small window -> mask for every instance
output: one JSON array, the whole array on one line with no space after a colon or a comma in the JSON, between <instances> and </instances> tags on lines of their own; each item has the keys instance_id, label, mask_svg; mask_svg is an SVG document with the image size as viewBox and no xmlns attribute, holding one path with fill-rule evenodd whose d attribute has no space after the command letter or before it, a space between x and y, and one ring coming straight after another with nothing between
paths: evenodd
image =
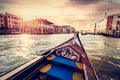
<instances>
[{"instance_id":1,"label":"small window","mask_svg":"<svg viewBox=\"0 0 120 80\"><path fill-rule=\"evenodd\" d=\"M0 17L3 17L1 14Z\"/></svg>"},{"instance_id":2,"label":"small window","mask_svg":"<svg viewBox=\"0 0 120 80\"><path fill-rule=\"evenodd\" d=\"M114 17L112 16L107 17L110 19L111 19Z\"/></svg>"},{"instance_id":3,"label":"small window","mask_svg":"<svg viewBox=\"0 0 120 80\"><path fill-rule=\"evenodd\" d=\"M1 26L2 27L4 27L2 23Z\"/></svg>"},{"instance_id":4,"label":"small window","mask_svg":"<svg viewBox=\"0 0 120 80\"><path fill-rule=\"evenodd\" d=\"M2 22L3 22L2 18L1 21Z\"/></svg>"},{"instance_id":5,"label":"small window","mask_svg":"<svg viewBox=\"0 0 120 80\"><path fill-rule=\"evenodd\" d=\"M110 26L109 30L112 30L112 26Z\"/></svg>"},{"instance_id":6,"label":"small window","mask_svg":"<svg viewBox=\"0 0 120 80\"><path fill-rule=\"evenodd\" d=\"M111 16L111 20L113 17L114 16Z\"/></svg>"},{"instance_id":7,"label":"small window","mask_svg":"<svg viewBox=\"0 0 120 80\"><path fill-rule=\"evenodd\" d=\"M117 17L120 18L120 16Z\"/></svg>"},{"instance_id":8,"label":"small window","mask_svg":"<svg viewBox=\"0 0 120 80\"><path fill-rule=\"evenodd\" d=\"M120 23L120 21L116 21L118 22L115 24L119 25Z\"/></svg>"},{"instance_id":9,"label":"small window","mask_svg":"<svg viewBox=\"0 0 120 80\"><path fill-rule=\"evenodd\" d=\"M116 26L116 30L119 30L119 28L120 27Z\"/></svg>"}]
</instances>

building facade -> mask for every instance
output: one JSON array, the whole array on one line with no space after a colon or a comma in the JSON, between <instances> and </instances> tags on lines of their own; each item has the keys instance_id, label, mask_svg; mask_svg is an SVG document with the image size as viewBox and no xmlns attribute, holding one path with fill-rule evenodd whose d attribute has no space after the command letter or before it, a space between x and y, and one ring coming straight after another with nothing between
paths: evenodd
<instances>
[{"instance_id":1,"label":"building facade","mask_svg":"<svg viewBox=\"0 0 120 80\"><path fill-rule=\"evenodd\" d=\"M4 19L5 15L4 14L0 14L0 31L4 31L5 29L5 23Z\"/></svg>"},{"instance_id":2,"label":"building facade","mask_svg":"<svg viewBox=\"0 0 120 80\"><path fill-rule=\"evenodd\" d=\"M61 26L55 25L53 26L54 30L53 32L56 34L59 34L63 32L63 28Z\"/></svg>"},{"instance_id":3,"label":"building facade","mask_svg":"<svg viewBox=\"0 0 120 80\"><path fill-rule=\"evenodd\" d=\"M111 36L116 37L120 37L120 14L112 14L114 15L110 15L106 17L98 22L94 24L90 25L90 30L89 28L90 33L97 34L102 34Z\"/></svg>"},{"instance_id":4,"label":"building facade","mask_svg":"<svg viewBox=\"0 0 120 80\"><path fill-rule=\"evenodd\" d=\"M106 27L107 19L105 18L101 20L97 23L96 24L96 33L99 34L106 34Z\"/></svg>"},{"instance_id":5,"label":"building facade","mask_svg":"<svg viewBox=\"0 0 120 80\"><path fill-rule=\"evenodd\" d=\"M107 17L106 29L106 33L109 35L117 37L120 37L120 14L113 14L115 15L111 15Z\"/></svg>"},{"instance_id":6,"label":"building facade","mask_svg":"<svg viewBox=\"0 0 120 80\"><path fill-rule=\"evenodd\" d=\"M63 30L62 29L63 33L74 33L75 32L75 28L72 27L68 25L64 25L66 26L62 26Z\"/></svg>"},{"instance_id":7,"label":"building facade","mask_svg":"<svg viewBox=\"0 0 120 80\"><path fill-rule=\"evenodd\" d=\"M53 23L45 19L37 18L37 19L25 22L24 25L24 29L22 30L26 33L53 33L54 29L53 31Z\"/></svg>"},{"instance_id":8,"label":"building facade","mask_svg":"<svg viewBox=\"0 0 120 80\"><path fill-rule=\"evenodd\" d=\"M8 31L13 32L13 33L16 32L21 32L21 28L23 27L23 22L22 18L19 17L15 15L9 13L5 13L5 25Z\"/></svg>"},{"instance_id":9,"label":"building facade","mask_svg":"<svg viewBox=\"0 0 120 80\"><path fill-rule=\"evenodd\" d=\"M23 19L15 15L8 13L3 14L5 15L1 14L0 15L0 32L7 34L10 33L31 33L35 34L33 33L37 34L35 33L40 34L45 34L60 33L71 33L75 32L75 29L73 27L67 26L63 26L53 25L55 24L45 19L40 18L36 18L36 19L24 22L23 23Z\"/></svg>"},{"instance_id":10,"label":"building facade","mask_svg":"<svg viewBox=\"0 0 120 80\"><path fill-rule=\"evenodd\" d=\"M89 34L96 34L96 23L91 24L88 28L89 28L88 31Z\"/></svg>"}]
</instances>

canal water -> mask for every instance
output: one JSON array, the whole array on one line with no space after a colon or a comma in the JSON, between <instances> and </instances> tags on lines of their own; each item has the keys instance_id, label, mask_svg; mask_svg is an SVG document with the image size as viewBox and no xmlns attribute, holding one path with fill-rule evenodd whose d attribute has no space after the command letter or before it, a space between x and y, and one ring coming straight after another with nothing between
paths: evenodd
<instances>
[{"instance_id":1,"label":"canal water","mask_svg":"<svg viewBox=\"0 0 120 80\"><path fill-rule=\"evenodd\" d=\"M42 53L54 47L67 40L73 36L73 34L60 34L42 35L35 35L23 34L21 35L0 35L0 75L2 75L7 72L23 64L28 61L29 61L37 56ZM120 80L120 39L118 38L114 38L97 35L80 35L80 38L91 62L92 63L95 70L100 80Z\"/></svg>"}]
</instances>

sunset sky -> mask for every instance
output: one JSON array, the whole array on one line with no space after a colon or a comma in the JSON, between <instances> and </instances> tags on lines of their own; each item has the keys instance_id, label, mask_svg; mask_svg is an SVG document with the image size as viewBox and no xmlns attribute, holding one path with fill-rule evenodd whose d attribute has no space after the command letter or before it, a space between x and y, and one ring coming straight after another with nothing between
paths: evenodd
<instances>
[{"instance_id":1,"label":"sunset sky","mask_svg":"<svg viewBox=\"0 0 120 80\"><path fill-rule=\"evenodd\" d=\"M89 24L93 23L100 20L100 19L104 18L104 14L107 13L108 15L111 14L120 14L120 0L0 0L0 13L8 12L19 16L23 18L24 21L33 19L37 18L41 18L48 19L48 20L53 22L58 25L67 25L76 26L77 28Z\"/></svg>"}]
</instances>

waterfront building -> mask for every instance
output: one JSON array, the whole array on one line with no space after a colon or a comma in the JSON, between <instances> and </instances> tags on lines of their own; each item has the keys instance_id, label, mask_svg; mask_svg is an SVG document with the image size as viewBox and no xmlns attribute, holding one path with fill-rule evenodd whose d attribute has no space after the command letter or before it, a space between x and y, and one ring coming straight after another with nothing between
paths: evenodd
<instances>
[{"instance_id":1,"label":"waterfront building","mask_svg":"<svg viewBox=\"0 0 120 80\"><path fill-rule=\"evenodd\" d=\"M62 25L63 31L63 33L74 33L75 32L75 28L72 27L68 25L64 25L63 27Z\"/></svg>"},{"instance_id":2,"label":"waterfront building","mask_svg":"<svg viewBox=\"0 0 120 80\"><path fill-rule=\"evenodd\" d=\"M53 33L54 29L53 31L53 23L45 19L37 18L35 20L31 20L24 23L24 29L25 27L24 31L28 33Z\"/></svg>"},{"instance_id":3,"label":"waterfront building","mask_svg":"<svg viewBox=\"0 0 120 80\"><path fill-rule=\"evenodd\" d=\"M53 30L53 32L57 34L62 33L63 32L63 28L62 27L57 25L53 25L54 32Z\"/></svg>"},{"instance_id":4,"label":"waterfront building","mask_svg":"<svg viewBox=\"0 0 120 80\"><path fill-rule=\"evenodd\" d=\"M57 25L53 25L53 29L54 27L53 32L57 34L58 30L57 32L58 28L58 26Z\"/></svg>"},{"instance_id":5,"label":"waterfront building","mask_svg":"<svg viewBox=\"0 0 120 80\"><path fill-rule=\"evenodd\" d=\"M5 24L4 19L5 15L0 13L0 31L6 30L5 29Z\"/></svg>"},{"instance_id":6,"label":"waterfront building","mask_svg":"<svg viewBox=\"0 0 120 80\"><path fill-rule=\"evenodd\" d=\"M96 34L96 23L90 25L88 31L87 29L88 33L92 34Z\"/></svg>"},{"instance_id":7,"label":"waterfront building","mask_svg":"<svg viewBox=\"0 0 120 80\"><path fill-rule=\"evenodd\" d=\"M91 25L90 26L89 32L93 34L102 34L111 36L116 37L120 37L120 14L115 14L107 16L106 17L98 22L95 23Z\"/></svg>"},{"instance_id":8,"label":"waterfront building","mask_svg":"<svg viewBox=\"0 0 120 80\"><path fill-rule=\"evenodd\" d=\"M0 14L0 31L2 31L2 33L8 33L6 34L11 33L30 33L45 34L60 33L71 33L75 32L75 29L73 27L67 26L63 26L53 25L55 24L45 19L40 18L36 18L36 19L24 22L23 23L23 19L17 16L6 12L3 16L3 14Z\"/></svg>"},{"instance_id":9,"label":"waterfront building","mask_svg":"<svg viewBox=\"0 0 120 80\"><path fill-rule=\"evenodd\" d=\"M120 37L120 14L112 14L114 15L109 15L107 18L106 29L106 33L109 35L117 37Z\"/></svg>"},{"instance_id":10,"label":"waterfront building","mask_svg":"<svg viewBox=\"0 0 120 80\"><path fill-rule=\"evenodd\" d=\"M96 23L96 33L99 34L106 34L106 28L107 18L105 18Z\"/></svg>"},{"instance_id":11,"label":"waterfront building","mask_svg":"<svg viewBox=\"0 0 120 80\"><path fill-rule=\"evenodd\" d=\"M63 33L69 33L69 26L62 26L63 30Z\"/></svg>"},{"instance_id":12,"label":"waterfront building","mask_svg":"<svg viewBox=\"0 0 120 80\"><path fill-rule=\"evenodd\" d=\"M72 33L75 33L76 31L74 27L70 27L70 31L68 32Z\"/></svg>"},{"instance_id":13,"label":"waterfront building","mask_svg":"<svg viewBox=\"0 0 120 80\"><path fill-rule=\"evenodd\" d=\"M23 19L15 15L9 13L5 13L5 25L8 31L13 32L13 33L16 32L21 32L21 30L23 26L22 21L23 23Z\"/></svg>"}]
</instances>

